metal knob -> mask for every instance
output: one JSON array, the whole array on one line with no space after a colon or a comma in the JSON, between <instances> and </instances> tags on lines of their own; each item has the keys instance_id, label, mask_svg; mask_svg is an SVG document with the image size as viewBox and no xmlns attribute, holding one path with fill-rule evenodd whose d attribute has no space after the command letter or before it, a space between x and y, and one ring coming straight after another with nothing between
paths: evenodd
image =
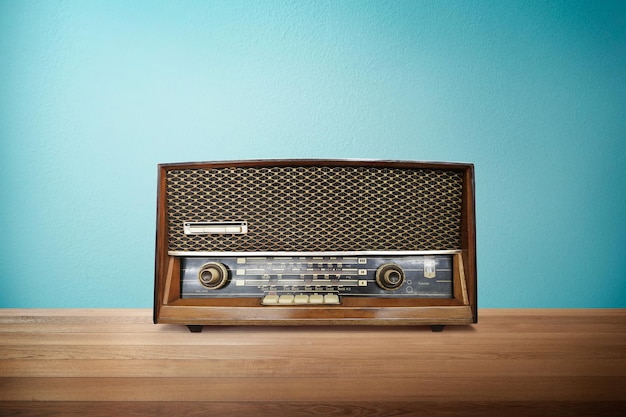
<instances>
[{"instance_id":1,"label":"metal knob","mask_svg":"<svg viewBox=\"0 0 626 417\"><path fill-rule=\"evenodd\" d=\"M210 262L204 264L198 271L198 279L201 284L205 287L209 289L217 289L221 288L226 285L228 278L228 269L224 264L216 262Z\"/></svg>"},{"instance_id":2,"label":"metal knob","mask_svg":"<svg viewBox=\"0 0 626 417\"><path fill-rule=\"evenodd\" d=\"M383 289L388 290L396 290L401 287L405 280L405 275L403 270L400 266L391 263L387 263L382 265L377 269L376 274L376 281L379 286Z\"/></svg>"}]
</instances>

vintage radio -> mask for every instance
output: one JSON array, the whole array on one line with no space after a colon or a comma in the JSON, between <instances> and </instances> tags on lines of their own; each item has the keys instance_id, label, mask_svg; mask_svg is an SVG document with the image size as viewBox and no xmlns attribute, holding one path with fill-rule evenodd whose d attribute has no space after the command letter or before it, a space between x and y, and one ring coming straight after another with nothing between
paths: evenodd
<instances>
[{"instance_id":1,"label":"vintage radio","mask_svg":"<svg viewBox=\"0 0 626 417\"><path fill-rule=\"evenodd\" d=\"M393 161L319 160L252 160L243 161L162 164L158 168L158 181L154 311L154 323L185 324L193 332L201 331L204 325L345 325L430 325L435 332L447 325L476 323L477 319L477 292L473 164Z\"/></svg>"}]
</instances>

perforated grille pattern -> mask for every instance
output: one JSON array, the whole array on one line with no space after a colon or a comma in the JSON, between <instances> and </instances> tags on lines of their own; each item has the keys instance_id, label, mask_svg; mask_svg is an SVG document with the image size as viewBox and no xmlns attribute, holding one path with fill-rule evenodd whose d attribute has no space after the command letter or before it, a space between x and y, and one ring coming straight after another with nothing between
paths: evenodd
<instances>
[{"instance_id":1,"label":"perforated grille pattern","mask_svg":"<svg viewBox=\"0 0 626 417\"><path fill-rule=\"evenodd\" d=\"M410 169L360 167L290 166L286 167L235 167L231 168L168 170L166 180L169 250L176 251L344 251L379 250L437 250L460 249L460 226L462 191L462 172L454 170ZM183 223L187 221L243 221L248 221L248 235L183 235Z\"/></svg>"}]
</instances>

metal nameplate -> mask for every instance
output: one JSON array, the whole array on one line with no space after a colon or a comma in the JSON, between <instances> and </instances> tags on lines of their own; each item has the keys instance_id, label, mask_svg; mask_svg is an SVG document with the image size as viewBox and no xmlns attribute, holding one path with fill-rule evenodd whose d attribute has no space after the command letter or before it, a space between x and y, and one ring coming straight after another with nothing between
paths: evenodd
<instances>
[{"instance_id":1,"label":"metal nameplate","mask_svg":"<svg viewBox=\"0 0 626 417\"><path fill-rule=\"evenodd\" d=\"M246 234L248 231L247 222L243 221L227 221L223 222L187 222L183 223L184 235L196 235L219 234Z\"/></svg>"}]
</instances>

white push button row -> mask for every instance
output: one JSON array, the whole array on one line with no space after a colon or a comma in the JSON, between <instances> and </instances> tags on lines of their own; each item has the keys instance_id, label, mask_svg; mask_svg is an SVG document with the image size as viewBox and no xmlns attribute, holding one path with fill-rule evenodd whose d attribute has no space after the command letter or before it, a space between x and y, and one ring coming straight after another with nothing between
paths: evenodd
<instances>
[{"instance_id":1,"label":"white push button row","mask_svg":"<svg viewBox=\"0 0 626 417\"><path fill-rule=\"evenodd\" d=\"M264 305L287 305L326 304L340 304L340 299L338 295L333 293L324 295L318 294L306 295L308 294L301 294L295 295L289 294L277 295L273 294L265 295L262 299L261 303Z\"/></svg>"}]
</instances>

